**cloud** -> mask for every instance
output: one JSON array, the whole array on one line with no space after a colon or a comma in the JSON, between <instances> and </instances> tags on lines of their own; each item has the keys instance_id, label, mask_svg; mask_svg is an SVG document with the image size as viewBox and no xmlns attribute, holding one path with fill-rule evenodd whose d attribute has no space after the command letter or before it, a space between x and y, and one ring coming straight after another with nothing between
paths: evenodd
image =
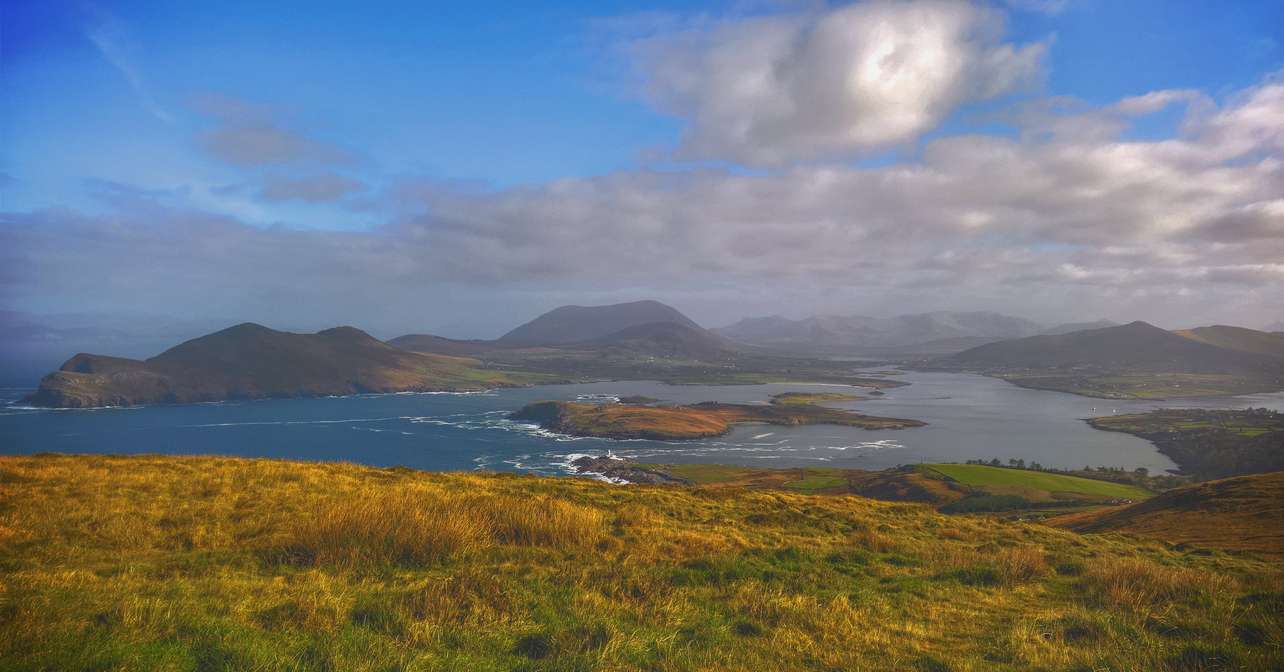
<instances>
[{"instance_id":1,"label":"cloud","mask_svg":"<svg viewBox=\"0 0 1284 672\"><path fill-rule=\"evenodd\" d=\"M319 141L281 125L270 109L226 96L209 95L197 98L194 102L198 110L217 120L217 126L201 136L201 146L213 156L225 162L242 167L254 167L306 163L324 165L342 165L354 162L354 156L350 152L331 144Z\"/></svg>"},{"instance_id":2,"label":"cloud","mask_svg":"<svg viewBox=\"0 0 1284 672\"><path fill-rule=\"evenodd\" d=\"M260 199L271 201L302 201L312 203L322 203L338 201L347 196L364 190L365 186L362 182L334 173L327 173L305 177L275 177L267 179L259 194Z\"/></svg>"},{"instance_id":3,"label":"cloud","mask_svg":"<svg viewBox=\"0 0 1284 672\"><path fill-rule=\"evenodd\" d=\"M658 107L683 119L687 126L677 155L690 159L723 159L751 165L772 166L794 161L850 156L912 141L935 127L959 105L1007 94L1040 80L1045 43L1018 45L1002 42L1004 20L1000 12L968 3L940 0L870 1L813 13L772 15L722 22L637 40L633 50L646 81L649 97Z\"/></svg>"},{"instance_id":4,"label":"cloud","mask_svg":"<svg viewBox=\"0 0 1284 672\"><path fill-rule=\"evenodd\" d=\"M474 296L537 313L532 304L652 294L723 313L752 304L767 312L794 312L824 300L827 310L997 309L1049 320L1089 318L1255 322L1284 294L1284 147L1277 122L1284 114L1284 84L1269 80L1206 110L1202 97L1174 138L1131 140L1119 104L1063 114L1065 120L1112 118L1122 124L1109 133L1026 133L1014 138L970 135L933 139L914 162L868 169L842 165L799 165L764 174L741 174L730 170L632 171L496 190L461 189L433 181L406 181L385 198L391 218L371 231L341 232L255 226L141 194L100 215L61 210L8 214L0 226L0 290L15 296L35 296L54 304L86 303L108 310L113 303L147 301L152 312L198 305L214 314L270 315L300 323L322 315L335 322L394 315L416 321L452 296ZM1145 103L1121 104L1130 113L1189 95L1158 91Z\"/></svg>"},{"instance_id":5,"label":"cloud","mask_svg":"<svg viewBox=\"0 0 1284 672\"><path fill-rule=\"evenodd\" d=\"M140 69L136 64L139 48L130 36L127 24L116 16L96 6L88 5L94 18L93 25L88 28L86 36L106 61L114 67L124 78L144 109L155 118L166 123L174 123L174 117L158 104L152 95Z\"/></svg>"}]
</instances>

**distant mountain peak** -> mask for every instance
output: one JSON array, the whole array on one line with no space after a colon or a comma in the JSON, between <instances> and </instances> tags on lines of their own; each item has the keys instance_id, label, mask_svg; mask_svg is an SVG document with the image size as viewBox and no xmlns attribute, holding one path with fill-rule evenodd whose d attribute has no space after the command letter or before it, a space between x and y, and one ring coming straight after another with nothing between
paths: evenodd
<instances>
[{"instance_id":1,"label":"distant mountain peak","mask_svg":"<svg viewBox=\"0 0 1284 672\"><path fill-rule=\"evenodd\" d=\"M700 326L676 309L655 300L637 301L599 306L566 305L553 309L510 331L499 339L499 343L537 345L561 345L594 340L627 328L646 324L670 322L701 330Z\"/></svg>"}]
</instances>

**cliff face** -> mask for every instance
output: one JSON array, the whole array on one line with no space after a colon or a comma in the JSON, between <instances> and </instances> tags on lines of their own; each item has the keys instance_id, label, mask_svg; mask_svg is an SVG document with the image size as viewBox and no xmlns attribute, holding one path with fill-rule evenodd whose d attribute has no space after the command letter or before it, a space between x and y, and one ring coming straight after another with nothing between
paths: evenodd
<instances>
[{"instance_id":1,"label":"cliff face","mask_svg":"<svg viewBox=\"0 0 1284 672\"><path fill-rule=\"evenodd\" d=\"M355 328L339 327L312 334L282 332L247 323L189 341L145 361L78 353L41 381L39 389L26 400L40 406L76 408L164 403L184 403L253 398L334 395L374 392L473 390L512 384L503 374L480 368L474 359L410 352L391 347Z\"/></svg>"}]
</instances>

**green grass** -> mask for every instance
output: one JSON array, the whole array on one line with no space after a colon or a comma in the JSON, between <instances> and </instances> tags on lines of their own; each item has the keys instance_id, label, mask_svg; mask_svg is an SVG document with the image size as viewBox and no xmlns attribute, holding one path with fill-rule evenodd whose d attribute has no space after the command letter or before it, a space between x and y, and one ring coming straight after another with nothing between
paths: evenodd
<instances>
[{"instance_id":1,"label":"green grass","mask_svg":"<svg viewBox=\"0 0 1284 672\"><path fill-rule=\"evenodd\" d=\"M929 464L922 466L969 486L987 489L997 487L1014 487L1058 493L1070 493L1102 497L1140 500L1154 495L1150 492L1134 486L1072 476L1029 470L966 464Z\"/></svg>"},{"instance_id":2,"label":"green grass","mask_svg":"<svg viewBox=\"0 0 1284 672\"><path fill-rule=\"evenodd\" d=\"M699 485L718 483L738 480L752 473L757 470L748 467L713 464L683 463L685 464L644 464L638 465L645 468L660 469L676 477L685 479Z\"/></svg>"},{"instance_id":3,"label":"green grass","mask_svg":"<svg viewBox=\"0 0 1284 672\"><path fill-rule=\"evenodd\" d=\"M784 483L785 488L805 493L814 493L824 490L842 487L846 485L847 481L840 470L834 469L802 469L802 478Z\"/></svg>"},{"instance_id":4,"label":"green grass","mask_svg":"<svg viewBox=\"0 0 1284 672\"><path fill-rule=\"evenodd\" d=\"M951 670L955 672L1104 669L1118 670L1279 669L1284 663L1284 569L1259 559L980 517L941 515L924 506L774 491L613 485L582 479L382 469L343 464L189 457L48 456L0 458L0 670L668 670Z\"/></svg>"}]
</instances>

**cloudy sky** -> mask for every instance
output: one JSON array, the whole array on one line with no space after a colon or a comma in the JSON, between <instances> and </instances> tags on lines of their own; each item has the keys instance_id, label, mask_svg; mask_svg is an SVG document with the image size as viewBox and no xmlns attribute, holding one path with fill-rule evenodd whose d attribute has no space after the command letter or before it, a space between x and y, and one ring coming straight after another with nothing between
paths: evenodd
<instances>
[{"instance_id":1,"label":"cloudy sky","mask_svg":"<svg viewBox=\"0 0 1284 672\"><path fill-rule=\"evenodd\" d=\"M52 2L4 3L0 99L0 315L143 315L206 323L253 321L295 330L354 323L384 337L411 331L488 337L556 305L659 297L713 327L746 315L994 310L1051 323L1083 319L1148 320L1173 327L1222 322L1261 326L1284 319L1284 3L1081 0L651 3L611 1L542 3L294 3Z\"/></svg>"}]
</instances>

